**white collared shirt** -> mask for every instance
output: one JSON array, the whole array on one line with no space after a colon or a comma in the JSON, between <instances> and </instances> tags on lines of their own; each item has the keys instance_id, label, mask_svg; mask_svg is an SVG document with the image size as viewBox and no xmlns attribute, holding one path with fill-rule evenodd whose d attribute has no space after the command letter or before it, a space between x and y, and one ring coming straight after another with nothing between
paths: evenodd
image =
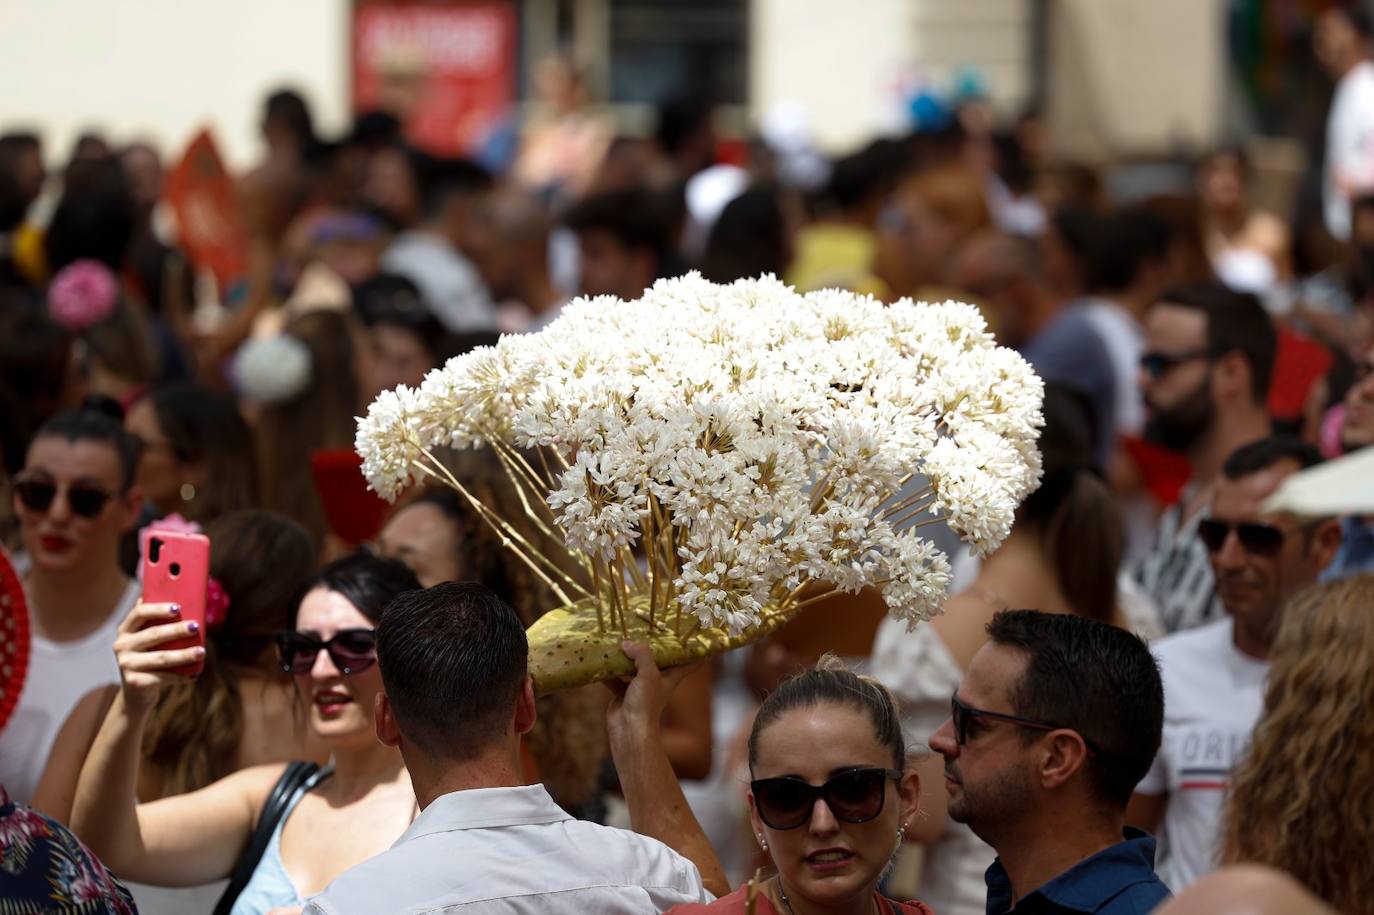
<instances>
[{"instance_id":1,"label":"white collared shirt","mask_svg":"<svg viewBox=\"0 0 1374 915\"><path fill-rule=\"evenodd\" d=\"M430 804L388 851L342 874L306 906L304 915L426 915L430 913L572 913L576 915L661 912L681 903L712 901L695 866L659 841L628 831L574 819L555 804L542 785L521 787L474 789L445 794Z\"/></svg>"}]
</instances>

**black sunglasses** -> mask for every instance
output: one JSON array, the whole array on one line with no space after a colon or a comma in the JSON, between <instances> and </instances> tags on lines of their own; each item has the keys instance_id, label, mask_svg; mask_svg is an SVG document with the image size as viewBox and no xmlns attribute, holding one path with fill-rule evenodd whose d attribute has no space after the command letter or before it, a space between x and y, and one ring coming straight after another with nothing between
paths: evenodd
<instances>
[{"instance_id":1,"label":"black sunglasses","mask_svg":"<svg viewBox=\"0 0 1374 915\"><path fill-rule=\"evenodd\" d=\"M969 737L969 726L975 719L984 718L1008 722L1019 726L1038 730L1051 731L1060 729L1060 725L1014 715L975 708L964 703L955 695L951 697L952 719L956 741L961 746L967 744Z\"/></svg>"},{"instance_id":2,"label":"black sunglasses","mask_svg":"<svg viewBox=\"0 0 1374 915\"><path fill-rule=\"evenodd\" d=\"M757 811L765 824L776 830L788 830L800 827L809 821L817 798L823 798L832 814L840 821L856 824L873 820L883 811L886 793L885 788L887 780L900 780L903 774L899 770L876 767L861 767L844 771L832 777L822 785L816 786L796 777L786 776L751 781L751 786Z\"/></svg>"},{"instance_id":3,"label":"black sunglasses","mask_svg":"<svg viewBox=\"0 0 1374 915\"><path fill-rule=\"evenodd\" d=\"M1248 553L1259 556L1270 557L1277 555L1282 549L1286 538L1285 531L1272 525L1255 522L1244 522L1235 524L1215 519L1204 519L1198 522L1198 536L1210 552L1215 553L1223 549L1231 531L1234 530L1242 548Z\"/></svg>"},{"instance_id":4,"label":"black sunglasses","mask_svg":"<svg viewBox=\"0 0 1374 915\"><path fill-rule=\"evenodd\" d=\"M1153 379L1158 380L1178 365L1194 360L1210 358L1212 354L1209 349L1200 349L1173 353L1158 351L1147 352L1142 355L1139 362L1141 369Z\"/></svg>"},{"instance_id":5,"label":"black sunglasses","mask_svg":"<svg viewBox=\"0 0 1374 915\"><path fill-rule=\"evenodd\" d=\"M276 641L280 666L284 672L300 676L309 675L320 650L326 650L337 669L345 675L357 674L371 667L377 661L375 629L356 628L341 630L327 641L296 630L277 632Z\"/></svg>"},{"instance_id":6,"label":"black sunglasses","mask_svg":"<svg viewBox=\"0 0 1374 915\"><path fill-rule=\"evenodd\" d=\"M99 516L113 496L110 492L93 486L78 484L64 487L66 500L73 514L81 518L91 519ZM18 478L13 485L21 503L28 509L35 512L47 512L54 502L59 486L52 481L30 478Z\"/></svg>"}]
</instances>

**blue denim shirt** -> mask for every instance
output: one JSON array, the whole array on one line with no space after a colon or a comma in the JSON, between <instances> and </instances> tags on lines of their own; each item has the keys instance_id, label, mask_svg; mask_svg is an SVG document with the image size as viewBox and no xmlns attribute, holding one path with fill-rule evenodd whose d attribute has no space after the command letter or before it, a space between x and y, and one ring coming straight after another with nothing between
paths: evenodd
<instances>
[{"instance_id":1,"label":"blue denim shirt","mask_svg":"<svg viewBox=\"0 0 1374 915\"><path fill-rule=\"evenodd\" d=\"M1125 840L1085 859L1067 871L1025 896L1013 907L1013 893L1010 879L998 858L986 872L985 879L988 886L987 915L1056 915L1060 913L1097 913L1101 915L1145 915L1170 896L1170 891L1154 872L1156 840L1142 831L1128 827L1125 831Z\"/></svg>"},{"instance_id":2,"label":"blue denim shirt","mask_svg":"<svg viewBox=\"0 0 1374 915\"><path fill-rule=\"evenodd\" d=\"M1368 572L1374 572L1374 518L1347 516L1341 522L1343 539L1340 549L1320 577L1320 581L1329 582Z\"/></svg>"}]
</instances>

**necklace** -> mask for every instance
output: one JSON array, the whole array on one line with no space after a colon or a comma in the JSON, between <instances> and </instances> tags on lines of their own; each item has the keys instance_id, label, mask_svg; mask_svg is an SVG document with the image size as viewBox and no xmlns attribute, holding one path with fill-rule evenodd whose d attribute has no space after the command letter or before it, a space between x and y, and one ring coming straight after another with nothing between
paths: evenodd
<instances>
[{"instance_id":1,"label":"necklace","mask_svg":"<svg viewBox=\"0 0 1374 915\"><path fill-rule=\"evenodd\" d=\"M782 883L780 874L775 876L775 880L781 901L786 910L787 915L796 915L794 911Z\"/></svg>"},{"instance_id":2,"label":"necklace","mask_svg":"<svg viewBox=\"0 0 1374 915\"><path fill-rule=\"evenodd\" d=\"M781 901L786 909L787 915L796 915L791 905L782 883L780 875L775 878Z\"/></svg>"}]
</instances>

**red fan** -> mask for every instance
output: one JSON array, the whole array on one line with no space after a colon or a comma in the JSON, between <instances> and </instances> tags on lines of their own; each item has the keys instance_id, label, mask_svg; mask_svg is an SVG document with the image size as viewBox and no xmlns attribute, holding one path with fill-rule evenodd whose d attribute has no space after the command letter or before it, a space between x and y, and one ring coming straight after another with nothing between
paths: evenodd
<instances>
[{"instance_id":1,"label":"red fan","mask_svg":"<svg viewBox=\"0 0 1374 915\"><path fill-rule=\"evenodd\" d=\"M27 606L21 582L6 553L0 549L0 731L2 731L19 700L27 672L31 641Z\"/></svg>"},{"instance_id":2,"label":"red fan","mask_svg":"<svg viewBox=\"0 0 1374 915\"><path fill-rule=\"evenodd\" d=\"M375 538L380 531L390 506L368 488L361 469L363 460L355 451L345 448L315 450L311 455L312 475L330 530L350 547L355 547Z\"/></svg>"}]
</instances>

